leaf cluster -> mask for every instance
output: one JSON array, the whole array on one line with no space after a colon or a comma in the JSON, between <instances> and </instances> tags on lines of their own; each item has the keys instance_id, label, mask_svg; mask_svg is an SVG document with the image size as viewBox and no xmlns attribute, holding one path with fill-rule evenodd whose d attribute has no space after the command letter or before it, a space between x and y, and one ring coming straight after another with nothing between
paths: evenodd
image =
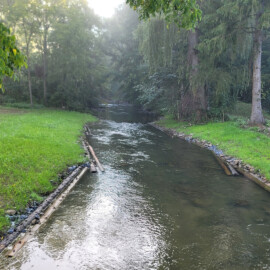
<instances>
[{"instance_id":1,"label":"leaf cluster","mask_svg":"<svg viewBox=\"0 0 270 270\"><path fill-rule=\"evenodd\" d=\"M195 27L197 23L201 18L201 11L198 5L196 0L127 0L126 2L135 10L137 10L140 14L140 19L148 19L153 16L164 14L166 21L176 23L179 27L187 29L191 29Z\"/></svg>"},{"instance_id":2,"label":"leaf cluster","mask_svg":"<svg viewBox=\"0 0 270 270\"><path fill-rule=\"evenodd\" d=\"M5 76L10 77L10 78L14 77L14 71L16 68L20 68L23 66L27 67L26 60L25 56L22 54L16 45L16 39L14 35L12 35L10 29L7 28L4 24L0 22L0 89L4 90L3 85L2 83Z\"/></svg>"}]
</instances>

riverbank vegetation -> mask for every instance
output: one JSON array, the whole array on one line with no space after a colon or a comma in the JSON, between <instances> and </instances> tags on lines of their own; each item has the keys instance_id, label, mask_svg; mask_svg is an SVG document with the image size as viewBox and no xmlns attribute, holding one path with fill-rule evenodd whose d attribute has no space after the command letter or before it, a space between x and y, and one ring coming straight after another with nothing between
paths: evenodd
<instances>
[{"instance_id":1,"label":"riverbank vegetation","mask_svg":"<svg viewBox=\"0 0 270 270\"><path fill-rule=\"evenodd\" d=\"M230 120L223 122L211 122L203 124L192 124L189 122L179 122L171 115L166 116L157 122L158 125L168 128L187 135L192 135L192 137L207 141L216 146L225 154L236 158L254 167L255 172L262 174L268 179L270 179L270 159L269 155L270 141L270 127L250 127L248 124L248 105L240 103L236 105L236 110L230 116ZM269 114L265 113L267 123L270 123L270 118Z\"/></svg>"},{"instance_id":2,"label":"riverbank vegetation","mask_svg":"<svg viewBox=\"0 0 270 270\"><path fill-rule=\"evenodd\" d=\"M25 0L14 0L0 3L0 19L7 26L12 28L17 38L18 47L27 57L28 68L23 68L14 75L19 80L14 81L6 78L4 84L7 92L0 94L0 103L13 103L28 102L32 105L37 103L45 105L83 111L90 109L105 101L128 102L159 113L172 113L177 120L204 122L218 119L222 120L226 119L226 112L233 109L238 101L250 103L251 111L249 118L249 125L265 125L262 107L269 110L270 104L269 80L270 76L270 40L269 36L270 22L268 14L270 10L270 2L262 0L190 1L137 1L129 0L117 9L113 18L99 18L84 0L53 1Z\"/></svg>"},{"instance_id":3,"label":"riverbank vegetation","mask_svg":"<svg viewBox=\"0 0 270 270\"><path fill-rule=\"evenodd\" d=\"M100 31L102 31L102 25L101 21L88 6L86 1L79 0L73 1L48 0L44 1L15 0L13 1L0 1L0 22L4 22L7 27L11 29L17 40L17 46L26 57L27 61L27 66L15 72L15 81L9 78L4 79L5 92L0 94L0 104L28 102L31 106L37 104L75 110L84 111L98 104L98 99L105 99L108 90L106 54L102 50L101 42L102 38Z\"/></svg>"},{"instance_id":4,"label":"riverbank vegetation","mask_svg":"<svg viewBox=\"0 0 270 270\"><path fill-rule=\"evenodd\" d=\"M269 109L270 104L269 83L269 55L270 49L269 34L269 17L270 3L261 0L249 1L214 1L196 1L202 12L202 16L193 30L181 28L181 16L176 16L169 6L172 1L167 1L169 10L165 9L158 14L159 4L166 4L162 1L130 1L144 18L144 12L151 18L139 23L135 13L127 8L119 10L114 20L116 34L112 38L114 45L119 40L126 45L121 47L121 53L115 49L114 65L117 74L113 77L119 84L118 95L122 98L141 105L150 110L154 110L160 113L172 113L176 119L200 122L210 121L214 119L226 120L226 111L234 109L236 102L240 100L250 104L251 112L249 116L249 125L256 125L265 123L261 108ZM119 74L118 70L124 70Z\"/></svg>"},{"instance_id":5,"label":"riverbank vegetation","mask_svg":"<svg viewBox=\"0 0 270 270\"><path fill-rule=\"evenodd\" d=\"M30 200L39 200L43 196L49 193L58 185L60 180L58 174L65 171L69 165L77 164L84 161L83 150L79 141L79 137L82 133L83 123L95 121L97 119L89 114L85 114L74 112L67 112L55 110L14 109L5 107L0 107L0 131L1 135L0 146L1 151L0 162L0 232L7 224L4 214L4 210L11 209L23 209Z\"/></svg>"},{"instance_id":6,"label":"riverbank vegetation","mask_svg":"<svg viewBox=\"0 0 270 270\"><path fill-rule=\"evenodd\" d=\"M104 102L131 103L162 115L173 116L161 123L179 129L191 123L184 131L196 133L201 138L209 138L240 158L255 166L269 176L267 161L270 157L266 152L267 136L254 130L249 126L259 126L263 131L267 129L267 117L263 109L269 112L270 104L270 16L270 2L262 0L153 1L138 1L128 0L115 11L115 15L110 18L99 18L84 0L44 0L15 0L0 2L0 25L5 25L6 33L11 36L15 33L17 43L12 45L7 54L11 61L19 57L19 65L12 66L12 77L17 79L4 78L3 82L6 92L0 92L0 103L23 108L40 108L41 111L29 111L25 114L14 116L8 114L1 117L4 135L18 141L14 145L20 150L19 140L23 142L30 152L25 154L19 169L9 165L17 164L18 153L7 151L1 153L5 177L10 174L11 183L16 178L16 174L24 175L24 179L17 188L3 187L12 204L11 193L16 194L29 180L26 175L36 169L27 165L39 163L41 167L37 167L38 175L47 174L48 179L51 175L47 170L51 163L46 163L42 154L31 161L31 148L34 155L37 150L46 151L46 139L60 145L60 139L66 129L77 130L85 119L81 119L82 115L71 113L66 116L64 112L46 112L41 108L56 107L67 110L88 111ZM52 185L41 180L38 188L32 187L28 192L49 191ZM240 100L246 119L235 113L233 122L231 116ZM55 172L74 160L78 153L71 151L68 155L71 159L63 165L54 165ZM75 133L67 141L74 147ZM45 140L44 146L38 144L38 139ZM76 124L69 119L81 118ZM51 154L58 156L51 147ZM43 137L43 128L48 136ZM203 126L193 124L209 123ZM28 129L27 123L34 125ZM63 155L69 151L63 149ZM259 162L262 157L265 162ZM63 117L63 124L59 122ZM24 132L18 130L20 126ZM8 143L2 147L8 147Z\"/></svg>"}]
</instances>

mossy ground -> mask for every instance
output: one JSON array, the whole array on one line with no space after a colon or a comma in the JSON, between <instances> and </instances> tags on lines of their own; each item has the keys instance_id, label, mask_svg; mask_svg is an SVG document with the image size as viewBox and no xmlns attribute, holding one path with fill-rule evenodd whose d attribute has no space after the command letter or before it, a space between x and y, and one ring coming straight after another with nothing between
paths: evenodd
<instances>
[{"instance_id":1,"label":"mossy ground","mask_svg":"<svg viewBox=\"0 0 270 270\"><path fill-rule=\"evenodd\" d=\"M0 107L0 178L0 231L4 229L8 224L4 216L4 209L23 209L31 199L38 200L41 196L50 192L55 188L58 181L58 174L63 171L69 166L84 161L83 150L79 142L79 138L82 133L83 123L95 121L97 119L89 114L52 110L26 110L10 109L6 107Z\"/></svg>"},{"instance_id":2,"label":"mossy ground","mask_svg":"<svg viewBox=\"0 0 270 270\"><path fill-rule=\"evenodd\" d=\"M247 105L240 104L241 108L241 115L234 114L231 121L223 122L212 122L198 125L185 122L179 122L174 120L172 116L166 116L161 120L156 123L159 125L168 128L187 134L192 134L193 137L198 139L205 140L217 146L226 154L235 157L252 166L261 173L270 181L270 139L269 135L258 131L258 128L249 128L246 124L245 114L246 108L243 108ZM265 118L268 118L267 113Z\"/></svg>"}]
</instances>

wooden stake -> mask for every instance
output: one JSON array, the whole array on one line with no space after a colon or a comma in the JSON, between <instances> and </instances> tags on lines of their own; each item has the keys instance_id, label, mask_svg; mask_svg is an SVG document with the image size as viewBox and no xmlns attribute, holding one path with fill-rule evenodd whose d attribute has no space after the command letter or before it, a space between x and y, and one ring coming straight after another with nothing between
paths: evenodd
<instances>
[{"instance_id":1,"label":"wooden stake","mask_svg":"<svg viewBox=\"0 0 270 270\"><path fill-rule=\"evenodd\" d=\"M105 171L103 167L100 163L98 159L95 154L94 150L93 149L89 144L87 141L87 145L89 149L91 154L95 160L97 164L97 165L101 171L102 172L104 172Z\"/></svg>"}]
</instances>

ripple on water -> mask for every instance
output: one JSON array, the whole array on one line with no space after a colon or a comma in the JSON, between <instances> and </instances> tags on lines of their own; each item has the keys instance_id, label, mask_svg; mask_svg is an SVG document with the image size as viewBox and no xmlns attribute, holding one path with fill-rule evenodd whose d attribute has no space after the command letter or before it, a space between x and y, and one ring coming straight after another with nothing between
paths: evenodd
<instances>
[{"instance_id":1,"label":"ripple on water","mask_svg":"<svg viewBox=\"0 0 270 270\"><path fill-rule=\"evenodd\" d=\"M105 173L86 175L77 185L39 234L22 249L16 258L9 260L0 256L0 270L23 269L66 269L109 270L113 269L134 270L162 269L166 270L193 269L270 269L270 243L269 212L267 206L269 202L269 195L241 177L235 178L227 177L209 152L180 140L173 139L140 123L121 123L105 120L94 124L90 138L97 155L105 168ZM120 113L128 120L128 115Z\"/></svg>"}]
</instances>

